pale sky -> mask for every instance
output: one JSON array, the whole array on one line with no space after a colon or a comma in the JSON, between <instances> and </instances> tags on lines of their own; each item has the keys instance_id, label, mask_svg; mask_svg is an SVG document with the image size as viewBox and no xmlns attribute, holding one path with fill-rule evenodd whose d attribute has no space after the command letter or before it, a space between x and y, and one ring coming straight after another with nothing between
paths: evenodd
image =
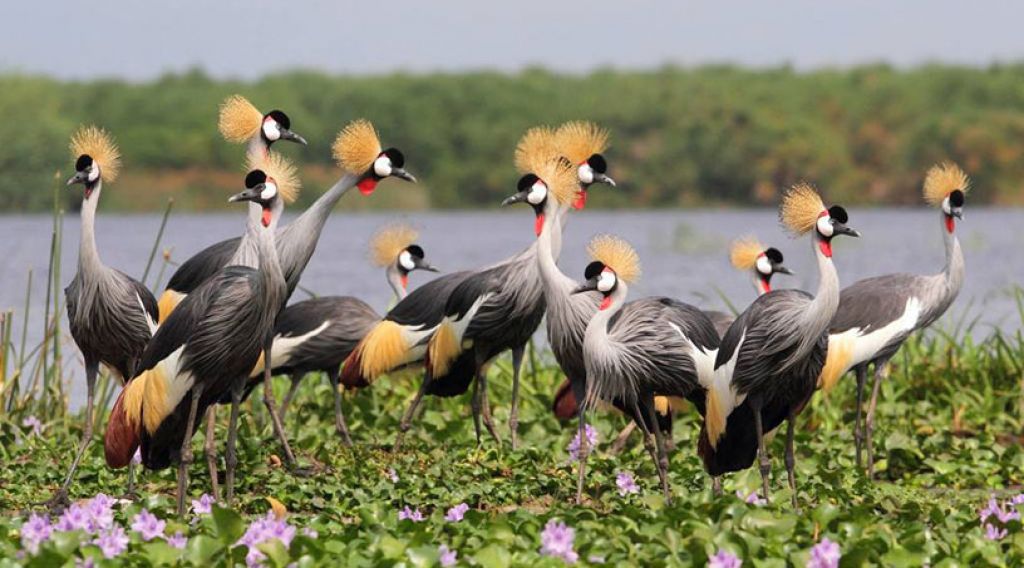
<instances>
[{"instance_id":1,"label":"pale sky","mask_svg":"<svg viewBox=\"0 0 1024 568\"><path fill-rule=\"evenodd\" d=\"M884 61L900 66L937 62L979 65L1024 59L1024 3L1013 1L888 0L810 1L752 0L697 2L634 0L605 1L553 0L393 0L353 3L336 0L186 0L161 2L148 0L12 0L4 5L5 26L0 38L0 71L40 73L63 78L117 77L141 80L198 66L216 77L254 78L276 70L303 68L342 73L490 69L514 71L533 64L560 71L585 72L601 67L652 68L668 63L689 66L710 63L734 63L751 66L790 64L801 69Z\"/></svg>"}]
</instances>

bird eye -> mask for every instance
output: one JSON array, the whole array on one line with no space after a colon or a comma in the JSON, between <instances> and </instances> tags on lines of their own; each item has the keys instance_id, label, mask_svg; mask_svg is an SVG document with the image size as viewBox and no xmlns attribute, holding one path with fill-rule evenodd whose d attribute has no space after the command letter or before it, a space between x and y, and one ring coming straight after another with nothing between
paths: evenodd
<instances>
[{"instance_id":1,"label":"bird eye","mask_svg":"<svg viewBox=\"0 0 1024 568\"><path fill-rule=\"evenodd\" d=\"M531 187L530 191L527 197L528 202L533 205L538 205L542 203L547 196L548 189L545 183L538 179Z\"/></svg>"},{"instance_id":2,"label":"bird eye","mask_svg":"<svg viewBox=\"0 0 1024 568\"><path fill-rule=\"evenodd\" d=\"M373 170L375 175L382 178L390 176L393 170L390 158L386 155L382 154L373 162Z\"/></svg>"},{"instance_id":3,"label":"bird eye","mask_svg":"<svg viewBox=\"0 0 1024 568\"><path fill-rule=\"evenodd\" d=\"M277 192L277 188L276 184L272 179L268 179L264 186L264 188L261 192L260 197L262 201L268 201L272 199L276 196Z\"/></svg>"}]
</instances>

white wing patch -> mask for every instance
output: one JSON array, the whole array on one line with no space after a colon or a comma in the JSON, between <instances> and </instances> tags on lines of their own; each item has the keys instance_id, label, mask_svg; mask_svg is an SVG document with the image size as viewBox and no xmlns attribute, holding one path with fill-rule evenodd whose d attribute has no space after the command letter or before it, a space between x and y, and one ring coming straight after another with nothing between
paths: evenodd
<instances>
[{"instance_id":1,"label":"white wing patch","mask_svg":"<svg viewBox=\"0 0 1024 568\"><path fill-rule=\"evenodd\" d=\"M733 373L745 340L745 331L733 352L732 357L719 367L713 370L712 383L705 387L707 391L705 422L710 443L714 447L725 432L727 420L732 411L744 401L746 395L738 395L732 385Z\"/></svg>"},{"instance_id":2,"label":"white wing patch","mask_svg":"<svg viewBox=\"0 0 1024 568\"><path fill-rule=\"evenodd\" d=\"M158 327L158 323L153 320L150 314L146 309L144 304L141 298L137 292L136 294L137 300L142 314L146 321L148 327L152 336L155 333Z\"/></svg>"},{"instance_id":3,"label":"white wing patch","mask_svg":"<svg viewBox=\"0 0 1024 568\"><path fill-rule=\"evenodd\" d=\"M271 360L273 365L281 366L285 365L289 362L291 354L295 348L301 345L311 338L316 336L323 332L333 321L327 320L316 328L305 334L296 336L286 337L279 334L274 337L271 352ZM260 375L264 372L263 365L257 365L250 374L250 379Z\"/></svg>"},{"instance_id":4,"label":"white wing patch","mask_svg":"<svg viewBox=\"0 0 1024 568\"><path fill-rule=\"evenodd\" d=\"M462 318L455 320L449 320L451 326L458 341L459 345L463 344L464 335L469 325L483 304L493 296L494 292L488 292L476 299L468 311L464 314Z\"/></svg>"},{"instance_id":5,"label":"white wing patch","mask_svg":"<svg viewBox=\"0 0 1024 568\"><path fill-rule=\"evenodd\" d=\"M852 347L851 355L846 367L845 372L857 365L871 360L887 345L895 338L902 334L910 332L916 327L922 312L922 303L918 297L910 297L906 303L904 311L900 317L884 326L867 333L862 333L862 328L853 328L842 333L833 335L837 341L849 342Z\"/></svg>"}]
</instances>

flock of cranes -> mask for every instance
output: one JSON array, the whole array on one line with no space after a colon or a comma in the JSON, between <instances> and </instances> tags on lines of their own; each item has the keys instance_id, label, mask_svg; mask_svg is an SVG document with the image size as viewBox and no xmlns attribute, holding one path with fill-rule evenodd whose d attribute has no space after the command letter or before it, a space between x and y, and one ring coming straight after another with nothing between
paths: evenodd
<instances>
[{"instance_id":1,"label":"flock of cranes","mask_svg":"<svg viewBox=\"0 0 1024 568\"><path fill-rule=\"evenodd\" d=\"M833 261L833 238L856 235L842 206L828 205L812 185L798 183L784 193L778 218L793 235L808 235L820 279L815 294L793 289L771 290L772 275L787 273L781 252L748 238L735 241L730 254L734 266L751 274L758 297L737 316L705 310L669 297L628 298L629 286L640 277L640 259L627 240L600 234L587 247L592 260L579 281L558 268L563 232L572 211L584 208L592 184L614 185L605 159L609 133L588 121L530 129L519 142L514 161L521 178L503 205L526 204L533 210L534 242L524 251L485 267L442 275L407 292L411 271L433 271L412 229L397 224L381 230L371 242L373 259L383 270L397 302L382 317L360 299L336 295L288 304L336 202L353 187L370 196L381 180L392 177L415 182L399 149L383 147L372 124L362 119L345 126L332 145L342 174L338 181L290 224L277 227L283 211L300 189L295 167L270 147L280 139L306 144L282 111L263 113L239 95L221 105L219 128L227 140L248 145L243 190L228 200L248 204L242 236L211 245L179 266L158 301L141 283L102 263L94 238L96 210L103 184L116 180L121 158L111 135L96 127L82 127L70 141L76 172L68 183L83 185L82 230L78 270L66 291L70 329L85 361L88 399L83 437L65 481L51 500L54 507L66 502L75 471L91 440L96 378L101 363L125 383L107 421L103 447L110 467L128 467L129 493L133 488L132 458L138 450L148 470L178 466L178 511L185 509L193 435L206 419L206 454L213 492L219 491L214 408L230 404L225 459L225 499L233 499L240 402L273 375L289 375L292 384L279 410L270 387L262 395L289 466L297 466L283 426L283 416L304 375L322 371L331 381L337 434L351 445L339 388L367 388L381 376L407 366L422 366L422 383L402 418L393 449L397 452L424 396L453 397L473 389L471 405L478 444L484 428L500 442L491 414L487 383L488 363L511 350L513 382L509 420L512 448L517 447L520 371L527 342L544 320L551 349L567 380L554 395L554 412L562 418L577 417L581 443L577 499L583 501L588 450L584 431L589 411L604 403L624 413L642 433L667 499L672 413L684 399L703 417L697 451L718 493L721 475L759 465L765 498L770 492L770 464L764 436L786 423L785 465L796 505L794 421L817 390L831 388L848 370L856 371L857 401L854 431L858 466L866 445L869 475L873 468L871 439L879 386L889 360L912 332L932 324L953 302L963 282L964 262L956 233L969 183L965 174L951 163L933 167L924 179L924 199L939 208L947 265L935 276L895 274L861 280L843 289ZM869 365L875 370L866 419L861 412Z\"/></svg>"}]
</instances>

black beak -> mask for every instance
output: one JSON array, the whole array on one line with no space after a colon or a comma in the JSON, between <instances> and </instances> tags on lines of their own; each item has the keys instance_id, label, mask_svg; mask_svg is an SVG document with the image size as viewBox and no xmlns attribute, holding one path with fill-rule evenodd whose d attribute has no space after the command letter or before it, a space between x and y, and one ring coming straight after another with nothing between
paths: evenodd
<instances>
[{"instance_id":1,"label":"black beak","mask_svg":"<svg viewBox=\"0 0 1024 568\"><path fill-rule=\"evenodd\" d=\"M521 191L505 199L501 204L502 206L506 206L518 203L521 203L526 201L528 195L528 191Z\"/></svg>"},{"instance_id":2,"label":"black beak","mask_svg":"<svg viewBox=\"0 0 1024 568\"><path fill-rule=\"evenodd\" d=\"M308 145L307 141L300 135L288 129L282 128L280 130L280 135L281 139L290 141L298 143L302 145Z\"/></svg>"},{"instance_id":3,"label":"black beak","mask_svg":"<svg viewBox=\"0 0 1024 568\"><path fill-rule=\"evenodd\" d=\"M960 220L963 220L963 213L962 209L955 209L951 210L951 215L956 218Z\"/></svg>"},{"instance_id":4,"label":"black beak","mask_svg":"<svg viewBox=\"0 0 1024 568\"><path fill-rule=\"evenodd\" d=\"M87 173L84 171L78 171L68 180L66 185L70 186L75 184L87 182Z\"/></svg>"},{"instance_id":5,"label":"black beak","mask_svg":"<svg viewBox=\"0 0 1024 568\"><path fill-rule=\"evenodd\" d=\"M258 199L266 184L259 184L252 188L248 188L242 192L231 196L228 200L229 203L244 201L254 201Z\"/></svg>"},{"instance_id":6,"label":"black beak","mask_svg":"<svg viewBox=\"0 0 1024 568\"><path fill-rule=\"evenodd\" d=\"M842 223L834 223L833 227L835 235L845 235L853 237L861 237L860 233L854 229L848 227Z\"/></svg>"},{"instance_id":7,"label":"black beak","mask_svg":"<svg viewBox=\"0 0 1024 568\"><path fill-rule=\"evenodd\" d=\"M576 288L572 293L573 295L587 292L597 290L597 284L596 280L589 280L585 282Z\"/></svg>"},{"instance_id":8,"label":"black beak","mask_svg":"<svg viewBox=\"0 0 1024 568\"><path fill-rule=\"evenodd\" d=\"M425 270L432 272L439 272L439 269L433 266L424 260L415 260L414 264L417 269Z\"/></svg>"},{"instance_id":9,"label":"black beak","mask_svg":"<svg viewBox=\"0 0 1024 568\"><path fill-rule=\"evenodd\" d=\"M593 176L593 183L604 183L613 187L617 186L616 182L610 177L604 174L595 172Z\"/></svg>"},{"instance_id":10,"label":"black beak","mask_svg":"<svg viewBox=\"0 0 1024 568\"><path fill-rule=\"evenodd\" d=\"M781 264L774 264L773 267L773 272L783 274L792 275L796 274L793 271Z\"/></svg>"},{"instance_id":11,"label":"black beak","mask_svg":"<svg viewBox=\"0 0 1024 568\"><path fill-rule=\"evenodd\" d=\"M417 179L411 174L402 168L397 167L393 167L392 170L391 177L396 177L412 183L417 183Z\"/></svg>"}]
</instances>

